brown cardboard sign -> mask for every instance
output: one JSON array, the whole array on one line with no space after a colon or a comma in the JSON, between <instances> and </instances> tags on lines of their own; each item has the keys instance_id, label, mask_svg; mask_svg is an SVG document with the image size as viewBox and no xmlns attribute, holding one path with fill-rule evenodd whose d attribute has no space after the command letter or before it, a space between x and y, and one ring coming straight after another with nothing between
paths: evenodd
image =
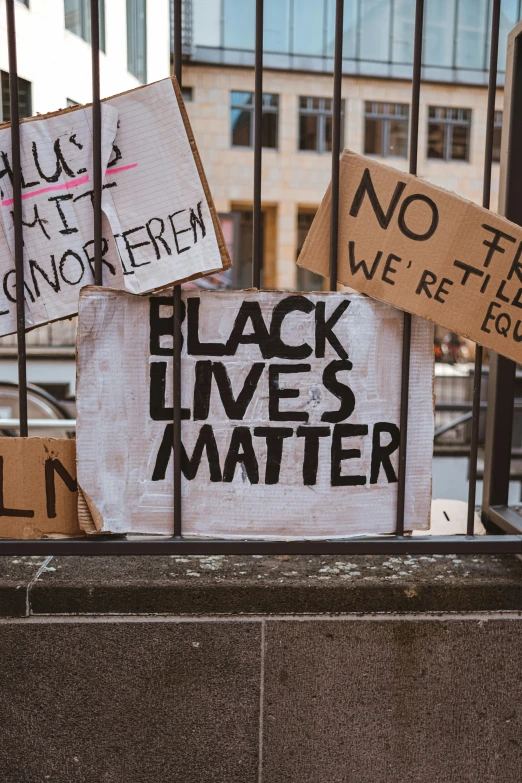
<instances>
[{"instance_id":1,"label":"brown cardboard sign","mask_svg":"<svg viewBox=\"0 0 522 783\"><path fill-rule=\"evenodd\" d=\"M77 509L76 454L75 441L68 439L1 437L0 442L0 538L14 538L27 539L58 536L82 536L78 523Z\"/></svg>"},{"instance_id":2,"label":"brown cardboard sign","mask_svg":"<svg viewBox=\"0 0 522 783\"><path fill-rule=\"evenodd\" d=\"M183 533L189 535L241 538L316 538L394 532L396 518L403 316L396 308L356 294L186 290L182 292L181 424ZM172 294L141 297L105 288L86 287L81 291L78 329L77 442L82 527L88 532L173 534L173 511ZM410 411L412 426L408 427L406 529L427 529L430 509L433 426L433 328L425 321L414 317L412 324ZM86 508L93 519L86 522Z\"/></svg>"},{"instance_id":3,"label":"brown cardboard sign","mask_svg":"<svg viewBox=\"0 0 522 783\"><path fill-rule=\"evenodd\" d=\"M348 286L446 327L518 362L522 362L522 228L500 216L420 179L345 150L340 160L340 184L338 281ZM330 193L328 188L298 260L298 265L327 277L329 267Z\"/></svg>"}]
</instances>

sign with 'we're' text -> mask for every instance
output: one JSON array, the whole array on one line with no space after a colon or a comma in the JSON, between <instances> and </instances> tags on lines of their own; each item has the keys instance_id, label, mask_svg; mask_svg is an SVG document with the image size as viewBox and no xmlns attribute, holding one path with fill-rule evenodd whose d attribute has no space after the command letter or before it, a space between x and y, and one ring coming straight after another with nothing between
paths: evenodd
<instances>
[{"instance_id":1,"label":"sign with 'we're' text","mask_svg":"<svg viewBox=\"0 0 522 783\"><path fill-rule=\"evenodd\" d=\"M522 228L500 216L418 178L345 150L340 161L338 280L344 284L446 327L518 362L522 362ZM299 265L327 277L329 264L330 194L328 190L313 223L298 261Z\"/></svg>"},{"instance_id":2,"label":"sign with 'we're' text","mask_svg":"<svg viewBox=\"0 0 522 783\"><path fill-rule=\"evenodd\" d=\"M102 260L103 284L141 294L229 267L230 260L176 80L166 79L103 101L101 109L102 122L103 216ZM80 287L94 283L93 140L92 107L80 107L25 121L20 125L26 317L27 328L76 314ZM13 175L10 127L0 128L0 336L16 330L16 305L14 255Z\"/></svg>"},{"instance_id":3,"label":"sign with 'we're' text","mask_svg":"<svg viewBox=\"0 0 522 783\"><path fill-rule=\"evenodd\" d=\"M182 453L183 533L189 535L246 538L308 538L394 532L396 510L403 313L381 302L346 293L310 294L184 291L182 306ZM77 428L78 482L96 530L110 532L173 533L173 447L172 364L173 296L138 297L119 291L88 287L80 295L78 345ZM427 528L431 501L433 330L429 323L413 318L405 529Z\"/></svg>"}]
</instances>

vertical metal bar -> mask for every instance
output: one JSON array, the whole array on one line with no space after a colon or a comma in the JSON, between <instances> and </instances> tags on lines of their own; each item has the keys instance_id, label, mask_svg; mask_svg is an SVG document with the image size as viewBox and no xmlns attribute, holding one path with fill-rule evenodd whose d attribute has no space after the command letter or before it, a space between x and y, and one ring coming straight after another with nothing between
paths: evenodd
<instances>
[{"instance_id":1,"label":"vertical metal bar","mask_svg":"<svg viewBox=\"0 0 522 783\"><path fill-rule=\"evenodd\" d=\"M490 204L491 180L495 108L500 18L501 0L494 0L492 10L490 56L486 129L482 206L489 210ZM469 472L468 508L467 519L467 535L472 536L474 532L474 519L476 498L477 465L480 416L480 406L483 352L482 346L476 344L474 375L472 419Z\"/></svg>"},{"instance_id":2,"label":"vertical metal bar","mask_svg":"<svg viewBox=\"0 0 522 783\"><path fill-rule=\"evenodd\" d=\"M331 204L330 245L329 291L337 291L338 263L338 240L339 206L340 151L341 121L342 64L343 30L344 0L336 0L335 32L334 65L332 140L332 151Z\"/></svg>"},{"instance_id":3,"label":"vertical metal bar","mask_svg":"<svg viewBox=\"0 0 522 783\"><path fill-rule=\"evenodd\" d=\"M99 47L99 0L90 0L91 48L92 70L92 112L93 134L93 201L94 223L94 269L95 285L103 286L102 273L102 181L103 177L101 157L101 115L100 92Z\"/></svg>"},{"instance_id":4,"label":"vertical metal bar","mask_svg":"<svg viewBox=\"0 0 522 783\"><path fill-rule=\"evenodd\" d=\"M11 159L13 175L13 204L15 260L16 300L16 314L18 358L19 411L20 425L20 437L28 437L27 400L26 343L25 336L25 298L22 212L22 193L19 112L18 79L17 66L15 17L14 0L6 0L6 8L8 43L9 75L11 126Z\"/></svg>"},{"instance_id":5,"label":"vertical metal bar","mask_svg":"<svg viewBox=\"0 0 522 783\"><path fill-rule=\"evenodd\" d=\"M486 429L486 443L484 461L484 478L482 512L484 520L488 520L490 505L507 505L508 500L510 475L516 371L516 363L504 357L493 353L490 359ZM505 94L504 117L509 116L503 130L502 154L505 178L504 189L499 195L503 205L502 211L506 218L517 224L522 226L522 147L519 142L522 137L522 32L514 39L512 68L509 64L511 85Z\"/></svg>"},{"instance_id":6,"label":"vertical metal bar","mask_svg":"<svg viewBox=\"0 0 522 783\"><path fill-rule=\"evenodd\" d=\"M262 223L261 194L262 168L262 117L263 95L263 30L264 0L256 0L255 62L254 122L254 178L253 211L252 285L255 288L261 288Z\"/></svg>"},{"instance_id":7,"label":"vertical metal bar","mask_svg":"<svg viewBox=\"0 0 522 783\"><path fill-rule=\"evenodd\" d=\"M174 537L181 537L182 533L181 470L181 348L182 341L181 330L181 314L182 308L181 285L175 285L173 291L173 468L174 472L173 491L173 509ZM182 83L182 0L174 0L174 73L181 89Z\"/></svg>"},{"instance_id":8,"label":"vertical metal bar","mask_svg":"<svg viewBox=\"0 0 522 783\"><path fill-rule=\"evenodd\" d=\"M407 445L409 394L411 343L411 314L404 312L401 371L400 432L398 483L396 529L396 535L402 536L404 532ZM412 80L412 96L409 159L409 173L415 175L417 174L421 75L424 8L424 0L416 0L413 73Z\"/></svg>"}]
</instances>

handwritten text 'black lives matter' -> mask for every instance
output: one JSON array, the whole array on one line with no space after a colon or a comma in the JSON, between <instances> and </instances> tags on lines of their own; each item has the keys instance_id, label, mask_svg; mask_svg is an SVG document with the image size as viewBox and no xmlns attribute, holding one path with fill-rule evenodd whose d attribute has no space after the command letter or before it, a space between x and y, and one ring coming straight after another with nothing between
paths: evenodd
<instances>
[{"instance_id":1,"label":"handwritten text 'black lives matter'","mask_svg":"<svg viewBox=\"0 0 522 783\"><path fill-rule=\"evenodd\" d=\"M348 422L357 402L345 374L354 368L334 328L347 313L351 301L344 299L327 318L325 301L314 303L302 295L289 295L274 305L266 321L259 302L249 297L240 304L227 340L222 342L202 342L200 335L201 306L205 302L198 297L189 297L183 306L182 323L186 322L186 354L192 357L213 357L196 360L192 404L192 408L182 408L181 419L196 422L207 422L210 412L211 395L217 394L228 420L243 422L248 408L258 394L268 398L268 417L270 424L255 426L246 423L234 425L226 453L220 455L212 423L203 423L198 434L190 458L183 444L181 468L186 479L195 480L205 451L212 482L232 482L238 465L251 484L278 484L285 453L285 441L294 438L304 439L302 481L304 485L316 485L320 456L327 450L319 444L328 442L331 486L358 486L377 483L382 467L388 484L398 480L390 457L399 447L399 429L393 422L375 422L370 432L369 424ZM321 413L321 425L309 425L309 413L304 410L285 410L284 400L300 398L299 381L312 370L313 360L323 360L322 385L331 396L332 408ZM150 357L172 356L172 348L162 346L162 337L173 334L172 297L150 297ZM172 422L174 409L165 406L168 361L155 360L150 363L150 416L152 420ZM284 319L295 311L313 319L315 343L287 344L281 336ZM233 389L226 363L219 358L235 357L239 345L257 345L260 360L244 364L242 388ZM168 423L153 463L152 481L164 480L173 447L173 423ZM344 475L343 463L361 458L361 439L371 438L371 457L369 474ZM261 440L266 443L266 463L260 472L260 454L255 444ZM338 357L325 363L325 350L328 343ZM268 380L268 389L260 389L262 376ZM356 438L358 442L350 447L349 438Z\"/></svg>"}]
</instances>

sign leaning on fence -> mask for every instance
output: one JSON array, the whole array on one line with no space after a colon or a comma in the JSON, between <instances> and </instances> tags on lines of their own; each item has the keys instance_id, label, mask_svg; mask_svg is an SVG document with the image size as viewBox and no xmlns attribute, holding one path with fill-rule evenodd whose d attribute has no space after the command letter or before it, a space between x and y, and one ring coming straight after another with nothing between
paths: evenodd
<instances>
[{"instance_id":1,"label":"sign leaning on fence","mask_svg":"<svg viewBox=\"0 0 522 783\"><path fill-rule=\"evenodd\" d=\"M186 291L183 295L182 410L183 534L247 538L307 538L394 532L398 465L402 314L390 306L358 295ZM93 521L92 530L111 532L173 533L172 295L139 297L118 291L88 287L80 295L78 346L77 428L78 482ZM427 529L431 499L433 331L429 323L414 318L410 392L411 426L408 433L408 484L405 529Z\"/></svg>"},{"instance_id":2,"label":"sign leaning on fence","mask_svg":"<svg viewBox=\"0 0 522 783\"><path fill-rule=\"evenodd\" d=\"M104 284L141 294L228 267L231 263L176 81L168 79L108 99L102 103L103 226L102 263ZM94 282L92 118L91 107L80 107L20 123L26 303L27 328L76 314L80 287ZM0 130L0 336L16 330L11 133L9 125Z\"/></svg>"},{"instance_id":3,"label":"sign leaning on fence","mask_svg":"<svg viewBox=\"0 0 522 783\"><path fill-rule=\"evenodd\" d=\"M458 196L410 175L345 150L340 161L340 192L338 278L341 283L444 326L518 362L522 362L522 229L504 218ZM298 265L327 277L329 264L328 243L330 224L330 189L327 190L298 260Z\"/></svg>"}]
</instances>

